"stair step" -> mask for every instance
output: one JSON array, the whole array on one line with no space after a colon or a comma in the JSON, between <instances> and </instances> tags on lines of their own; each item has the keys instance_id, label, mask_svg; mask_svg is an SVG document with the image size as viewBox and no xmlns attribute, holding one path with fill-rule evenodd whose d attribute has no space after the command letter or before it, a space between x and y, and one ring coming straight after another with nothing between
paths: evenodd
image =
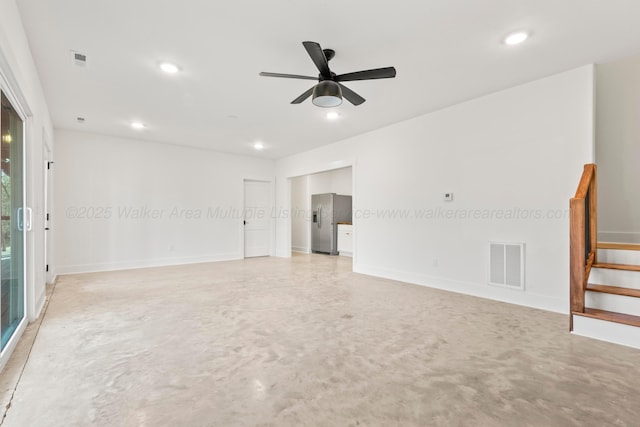
<instances>
[{"instance_id":1,"label":"stair step","mask_svg":"<svg viewBox=\"0 0 640 427\"><path fill-rule=\"evenodd\" d=\"M640 289L627 288L621 287L593 284L588 284L586 291L598 292L632 297L640 298Z\"/></svg>"},{"instance_id":2,"label":"stair step","mask_svg":"<svg viewBox=\"0 0 640 427\"><path fill-rule=\"evenodd\" d=\"M640 316L636 316L608 311L590 308L585 308L585 313L576 312L572 312L573 315L586 317L618 323L624 324L632 326L640 327Z\"/></svg>"},{"instance_id":3,"label":"stair step","mask_svg":"<svg viewBox=\"0 0 640 427\"><path fill-rule=\"evenodd\" d=\"M603 242L597 242L597 248L600 249L626 250L640 251L640 244L621 243Z\"/></svg>"},{"instance_id":4,"label":"stair step","mask_svg":"<svg viewBox=\"0 0 640 427\"><path fill-rule=\"evenodd\" d=\"M595 268L600 268L631 271L636 271L640 272L640 265L621 264L605 263L597 263L593 264L594 269Z\"/></svg>"}]
</instances>

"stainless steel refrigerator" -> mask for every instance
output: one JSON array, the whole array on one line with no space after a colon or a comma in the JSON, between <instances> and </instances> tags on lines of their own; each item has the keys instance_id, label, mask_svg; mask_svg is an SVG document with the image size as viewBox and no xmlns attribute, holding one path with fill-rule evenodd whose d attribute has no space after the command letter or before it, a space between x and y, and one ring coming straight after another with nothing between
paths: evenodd
<instances>
[{"instance_id":1,"label":"stainless steel refrigerator","mask_svg":"<svg viewBox=\"0 0 640 427\"><path fill-rule=\"evenodd\" d=\"M311 249L313 253L325 253L333 255L337 255L337 223L352 223L352 197L333 193L312 195Z\"/></svg>"}]
</instances>

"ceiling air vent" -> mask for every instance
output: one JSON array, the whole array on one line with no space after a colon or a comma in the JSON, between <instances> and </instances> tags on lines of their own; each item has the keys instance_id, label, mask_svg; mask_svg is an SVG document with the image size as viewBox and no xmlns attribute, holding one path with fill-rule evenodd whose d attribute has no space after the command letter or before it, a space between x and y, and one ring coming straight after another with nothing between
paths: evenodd
<instances>
[{"instance_id":1,"label":"ceiling air vent","mask_svg":"<svg viewBox=\"0 0 640 427\"><path fill-rule=\"evenodd\" d=\"M85 54L78 52L74 51L71 51L71 55L72 63L77 66L84 67L86 67L87 61L87 57Z\"/></svg>"}]
</instances>

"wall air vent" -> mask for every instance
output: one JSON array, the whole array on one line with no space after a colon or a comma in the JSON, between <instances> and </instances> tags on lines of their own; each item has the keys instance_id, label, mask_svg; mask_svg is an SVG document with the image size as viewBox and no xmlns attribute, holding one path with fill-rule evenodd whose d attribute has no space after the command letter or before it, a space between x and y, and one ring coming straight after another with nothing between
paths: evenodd
<instances>
[{"instance_id":1,"label":"wall air vent","mask_svg":"<svg viewBox=\"0 0 640 427\"><path fill-rule=\"evenodd\" d=\"M72 63L77 66L84 67L86 67L87 63L87 56L84 54L79 52L73 51L71 51L71 55Z\"/></svg>"},{"instance_id":2,"label":"wall air vent","mask_svg":"<svg viewBox=\"0 0 640 427\"><path fill-rule=\"evenodd\" d=\"M489 247L490 252L489 261L489 284L516 289L524 290L524 243L514 243L490 242Z\"/></svg>"}]
</instances>

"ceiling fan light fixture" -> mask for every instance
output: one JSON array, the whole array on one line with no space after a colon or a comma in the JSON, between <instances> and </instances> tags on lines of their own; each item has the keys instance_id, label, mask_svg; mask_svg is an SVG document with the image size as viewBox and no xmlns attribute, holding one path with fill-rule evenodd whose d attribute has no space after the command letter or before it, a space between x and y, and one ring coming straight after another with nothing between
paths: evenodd
<instances>
[{"instance_id":1,"label":"ceiling fan light fixture","mask_svg":"<svg viewBox=\"0 0 640 427\"><path fill-rule=\"evenodd\" d=\"M312 103L317 106L327 108L335 107L341 105L342 101L342 91L338 83L330 80L324 80L317 84L313 90L313 96Z\"/></svg>"}]
</instances>

